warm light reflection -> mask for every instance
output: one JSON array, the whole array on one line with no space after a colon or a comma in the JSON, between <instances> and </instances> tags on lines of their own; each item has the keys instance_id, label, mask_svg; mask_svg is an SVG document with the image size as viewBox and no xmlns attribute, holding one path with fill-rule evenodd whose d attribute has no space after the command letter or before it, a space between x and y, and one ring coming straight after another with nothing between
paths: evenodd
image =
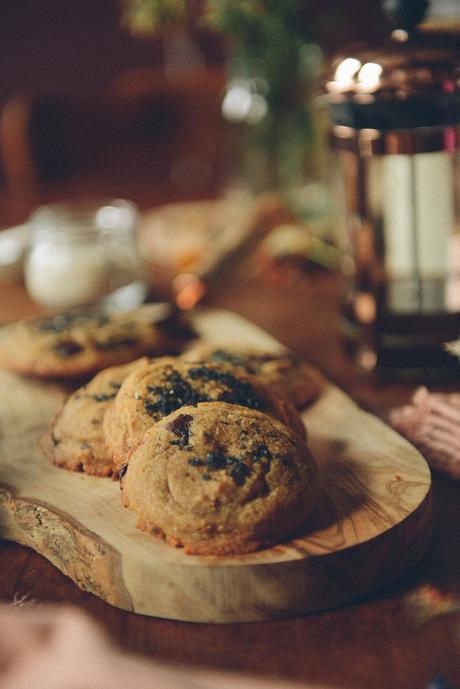
<instances>
[{"instance_id":1,"label":"warm light reflection","mask_svg":"<svg viewBox=\"0 0 460 689\"><path fill-rule=\"evenodd\" d=\"M354 306L355 315L358 321L363 324L372 324L376 318L376 304L374 294L367 292L361 292L356 295Z\"/></svg>"},{"instance_id":2,"label":"warm light reflection","mask_svg":"<svg viewBox=\"0 0 460 689\"><path fill-rule=\"evenodd\" d=\"M202 280L196 275L192 273L184 273L177 275L173 282L173 290L175 294L175 302L180 309L187 310L192 309L200 300L206 292L206 287Z\"/></svg>"},{"instance_id":3,"label":"warm light reflection","mask_svg":"<svg viewBox=\"0 0 460 689\"><path fill-rule=\"evenodd\" d=\"M241 122L245 121L251 124L259 122L264 118L268 110L267 100L263 94L254 92L254 87L256 84L256 80L239 80L230 84L222 103L222 113L226 119L235 122ZM263 80L258 81L265 83Z\"/></svg>"},{"instance_id":4,"label":"warm light reflection","mask_svg":"<svg viewBox=\"0 0 460 689\"><path fill-rule=\"evenodd\" d=\"M368 347L363 347L357 352L356 359L357 365L365 371L369 372L373 371L376 367L377 363L377 354L372 350Z\"/></svg>"},{"instance_id":5,"label":"warm light reflection","mask_svg":"<svg viewBox=\"0 0 460 689\"><path fill-rule=\"evenodd\" d=\"M252 99L251 94L240 82L240 84L236 83L235 85L230 85L228 90L223 100L222 107L222 113L229 121L244 121L249 113Z\"/></svg>"},{"instance_id":6,"label":"warm light reflection","mask_svg":"<svg viewBox=\"0 0 460 689\"><path fill-rule=\"evenodd\" d=\"M345 85L352 81L355 75L361 67L361 63L358 59L352 58L347 58L341 62L336 69L334 76L335 81L339 82Z\"/></svg>"},{"instance_id":7,"label":"warm light reflection","mask_svg":"<svg viewBox=\"0 0 460 689\"><path fill-rule=\"evenodd\" d=\"M123 207L116 205L105 205L98 209L95 215L95 223L101 228L107 230L112 230L123 227L130 228L132 225L132 208L128 207Z\"/></svg>"},{"instance_id":8,"label":"warm light reflection","mask_svg":"<svg viewBox=\"0 0 460 689\"><path fill-rule=\"evenodd\" d=\"M381 65L377 63L369 62L363 65L359 71L357 78L359 84L362 89L371 91L378 86L383 69Z\"/></svg>"},{"instance_id":9,"label":"warm light reflection","mask_svg":"<svg viewBox=\"0 0 460 689\"><path fill-rule=\"evenodd\" d=\"M408 32L402 29L395 29L391 34L392 38L400 42L404 42L408 40L409 36Z\"/></svg>"},{"instance_id":10,"label":"warm light reflection","mask_svg":"<svg viewBox=\"0 0 460 689\"><path fill-rule=\"evenodd\" d=\"M97 210L96 215L96 223L101 227L107 229L111 229L115 228L118 224L120 220L120 209L113 206L103 206Z\"/></svg>"},{"instance_id":11,"label":"warm light reflection","mask_svg":"<svg viewBox=\"0 0 460 689\"><path fill-rule=\"evenodd\" d=\"M352 87L355 82L356 76L362 65L362 63L356 58L349 57L340 62L336 68L334 75L334 79L328 82L327 87L330 92L335 93L341 93L346 91Z\"/></svg>"}]
</instances>

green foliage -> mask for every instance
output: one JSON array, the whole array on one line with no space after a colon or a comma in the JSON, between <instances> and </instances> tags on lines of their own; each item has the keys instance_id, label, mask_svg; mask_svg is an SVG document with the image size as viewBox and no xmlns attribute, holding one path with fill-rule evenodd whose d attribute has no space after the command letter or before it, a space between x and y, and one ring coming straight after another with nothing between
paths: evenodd
<instances>
[{"instance_id":1,"label":"green foliage","mask_svg":"<svg viewBox=\"0 0 460 689\"><path fill-rule=\"evenodd\" d=\"M224 36L229 49L229 68L231 76L236 77L254 100L263 104L263 115L257 119L247 117L247 150L255 153L260 165L275 186L282 186L293 178L302 177L306 158L315 146L315 117L311 107L312 95L320 68L321 51L313 42L313 33L307 0L124 0L123 21L133 34L144 34L168 29L175 25L185 25L189 28L212 30Z\"/></svg>"},{"instance_id":2,"label":"green foliage","mask_svg":"<svg viewBox=\"0 0 460 689\"><path fill-rule=\"evenodd\" d=\"M139 36L148 36L178 24L182 24L187 17L187 0L123 0L122 9L122 24L132 35Z\"/></svg>"}]
</instances>

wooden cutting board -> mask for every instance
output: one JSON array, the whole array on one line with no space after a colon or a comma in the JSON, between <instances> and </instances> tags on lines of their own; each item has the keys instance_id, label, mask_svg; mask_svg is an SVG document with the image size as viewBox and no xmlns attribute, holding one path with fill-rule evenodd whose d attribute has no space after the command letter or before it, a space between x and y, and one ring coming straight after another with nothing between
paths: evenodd
<instances>
[{"instance_id":1,"label":"wooden cutting board","mask_svg":"<svg viewBox=\"0 0 460 689\"><path fill-rule=\"evenodd\" d=\"M341 605L365 597L405 574L426 552L431 536L431 488L429 467L415 448L378 419L360 409L345 393L326 381L322 397L304 415L311 446L320 466L323 488L321 504L303 537L251 555L226 557L191 556L135 529L135 515L122 507L117 482L62 470L50 465L36 444L66 394L61 387L29 380L7 372L0 372L0 537L30 546L46 557L81 588L91 592L115 606L147 615L197 622L225 622L265 620L297 615ZM267 334L236 315L222 311L203 311L196 316L196 326L203 340L224 344L253 344L275 351L281 346Z\"/></svg>"}]
</instances>

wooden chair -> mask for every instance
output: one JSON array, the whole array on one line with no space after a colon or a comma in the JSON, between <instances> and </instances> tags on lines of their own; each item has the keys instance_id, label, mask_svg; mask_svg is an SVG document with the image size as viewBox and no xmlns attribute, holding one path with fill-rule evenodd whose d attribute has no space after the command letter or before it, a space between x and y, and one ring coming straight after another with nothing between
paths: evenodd
<instances>
[{"instance_id":1,"label":"wooden chair","mask_svg":"<svg viewBox=\"0 0 460 689\"><path fill-rule=\"evenodd\" d=\"M158 70L135 70L122 74L98 97L70 97L56 94L18 95L7 102L0 116L0 155L8 186L16 192L25 193L42 185L80 178L89 175L104 175L109 178L137 180L171 178L171 184L180 183L181 164L185 175L188 163L191 172L202 163L203 171L207 165L210 184L220 175L223 159L223 142L225 135L225 125L220 115L220 104L225 78L223 70L207 70L199 74L166 76Z\"/></svg>"}]
</instances>

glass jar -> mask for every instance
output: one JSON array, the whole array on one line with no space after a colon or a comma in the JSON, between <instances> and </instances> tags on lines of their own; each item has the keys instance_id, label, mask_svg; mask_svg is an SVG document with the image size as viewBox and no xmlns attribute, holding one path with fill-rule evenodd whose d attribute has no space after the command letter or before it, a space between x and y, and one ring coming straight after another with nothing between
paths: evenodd
<instances>
[{"instance_id":1,"label":"glass jar","mask_svg":"<svg viewBox=\"0 0 460 689\"><path fill-rule=\"evenodd\" d=\"M29 220L31 233L30 248L25 264L25 283L30 296L39 304L49 309L64 309L101 302L107 302L116 307L129 308L139 305L147 296L147 287L142 274L142 264L138 250L136 233L139 214L135 205L125 200L116 199L99 202L64 202L42 206L33 212Z\"/></svg>"}]
</instances>

